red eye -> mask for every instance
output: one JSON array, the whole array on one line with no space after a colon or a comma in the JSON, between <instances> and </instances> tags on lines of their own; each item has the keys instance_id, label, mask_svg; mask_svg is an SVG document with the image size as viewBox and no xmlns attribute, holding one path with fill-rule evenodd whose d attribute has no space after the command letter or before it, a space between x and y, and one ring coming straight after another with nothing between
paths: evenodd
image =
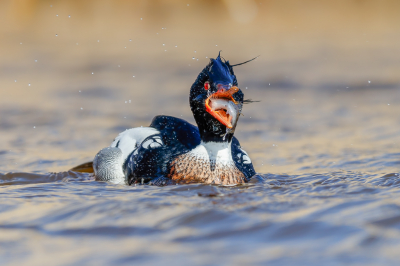
<instances>
[{"instance_id":1,"label":"red eye","mask_svg":"<svg viewBox=\"0 0 400 266\"><path fill-rule=\"evenodd\" d=\"M204 84L204 89L206 90L210 89L210 84L207 80Z\"/></svg>"}]
</instances>

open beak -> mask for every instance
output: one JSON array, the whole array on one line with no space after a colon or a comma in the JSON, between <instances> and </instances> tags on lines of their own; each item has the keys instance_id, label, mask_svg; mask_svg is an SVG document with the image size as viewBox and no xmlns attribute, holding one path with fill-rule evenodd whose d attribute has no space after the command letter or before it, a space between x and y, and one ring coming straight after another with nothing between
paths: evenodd
<instances>
[{"instance_id":1,"label":"open beak","mask_svg":"<svg viewBox=\"0 0 400 266\"><path fill-rule=\"evenodd\" d=\"M239 87L234 86L228 89L220 87L217 92L213 93L207 98L205 102L206 110L209 113L221 123L227 127L227 128L232 129L235 125L238 119L239 113L239 109L237 103L234 99L232 95L239 91Z\"/></svg>"}]
</instances>

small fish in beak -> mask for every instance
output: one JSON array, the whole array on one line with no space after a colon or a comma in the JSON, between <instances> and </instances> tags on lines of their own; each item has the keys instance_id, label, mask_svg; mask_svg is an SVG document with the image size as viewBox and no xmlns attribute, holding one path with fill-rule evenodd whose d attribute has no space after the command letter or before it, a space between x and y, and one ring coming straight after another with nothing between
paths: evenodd
<instances>
[{"instance_id":1,"label":"small fish in beak","mask_svg":"<svg viewBox=\"0 0 400 266\"><path fill-rule=\"evenodd\" d=\"M238 119L239 115L239 108L236 102L232 96L235 93L240 90L235 85L227 90L223 88L220 89L216 92L212 94L207 98L205 102L206 110L209 113L221 123L230 129L236 127L236 123Z\"/></svg>"}]
</instances>

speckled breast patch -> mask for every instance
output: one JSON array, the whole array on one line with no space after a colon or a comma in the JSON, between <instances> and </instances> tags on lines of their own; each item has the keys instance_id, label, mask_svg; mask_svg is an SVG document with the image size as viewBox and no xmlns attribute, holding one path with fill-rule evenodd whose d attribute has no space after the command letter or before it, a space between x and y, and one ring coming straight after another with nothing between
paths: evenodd
<instances>
[{"instance_id":1,"label":"speckled breast patch","mask_svg":"<svg viewBox=\"0 0 400 266\"><path fill-rule=\"evenodd\" d=\"M246 179L243 173L235 166L233 162L230 164L217 164L213 161L208 160L201 158L199 158L189 154L185 154L177 157L171 164L170 172L168 177L179 183L202 183L211 184L230 185L246 183Z\"/></svg>"}]
</instances>

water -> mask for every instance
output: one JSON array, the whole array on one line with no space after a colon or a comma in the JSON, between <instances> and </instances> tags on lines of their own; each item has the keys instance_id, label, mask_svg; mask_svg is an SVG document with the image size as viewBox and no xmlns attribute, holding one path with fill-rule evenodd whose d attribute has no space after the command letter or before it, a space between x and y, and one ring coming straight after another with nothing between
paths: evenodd
<instances>
[{"instance_id":1,"label":"water","mask_svg":"<svg viewBox=\"0 0 400 266\"><path fill-rule=\"evenodd\" d=\"M163 187L114 185L94 181L90 174L67 172L72 166L90 160L100 148L109 144L118 133L129 126L147 125L154 114L171 113L191 121L186 92L182 89L182 97L169 97L167 101L162 101L171 90L151 98L160 106L146 105L139 96L132 100L132 105L121 105L119 100L109 101L109 93L113 89L83 89L71 96L78 103L85 102L88 107L80 112L68 105L68 97L53 95L53 99L67 101L50 112L38 105L34 110L22 110L2 107L0 122L3 140L0 167L3 173L0 177L1 194L0 239L2 264L33 265L46 263L63 265L80 264L139 264L220 265L267 264L276 265L368 265L397 264L400 259L397 251L400 246L400 182L399 89L353 91L349 90L297 89L293 90L256 88L252 85L246 94L262 102L245 105L243 111L245 116L240 118L236 135L249 154L259 174L247 185L232 187L211 186L199 184ZM121 106L115 109L103 108L108 104ZM121 114L131 116L127 121Z\"/></svg>"}]
</instances>

